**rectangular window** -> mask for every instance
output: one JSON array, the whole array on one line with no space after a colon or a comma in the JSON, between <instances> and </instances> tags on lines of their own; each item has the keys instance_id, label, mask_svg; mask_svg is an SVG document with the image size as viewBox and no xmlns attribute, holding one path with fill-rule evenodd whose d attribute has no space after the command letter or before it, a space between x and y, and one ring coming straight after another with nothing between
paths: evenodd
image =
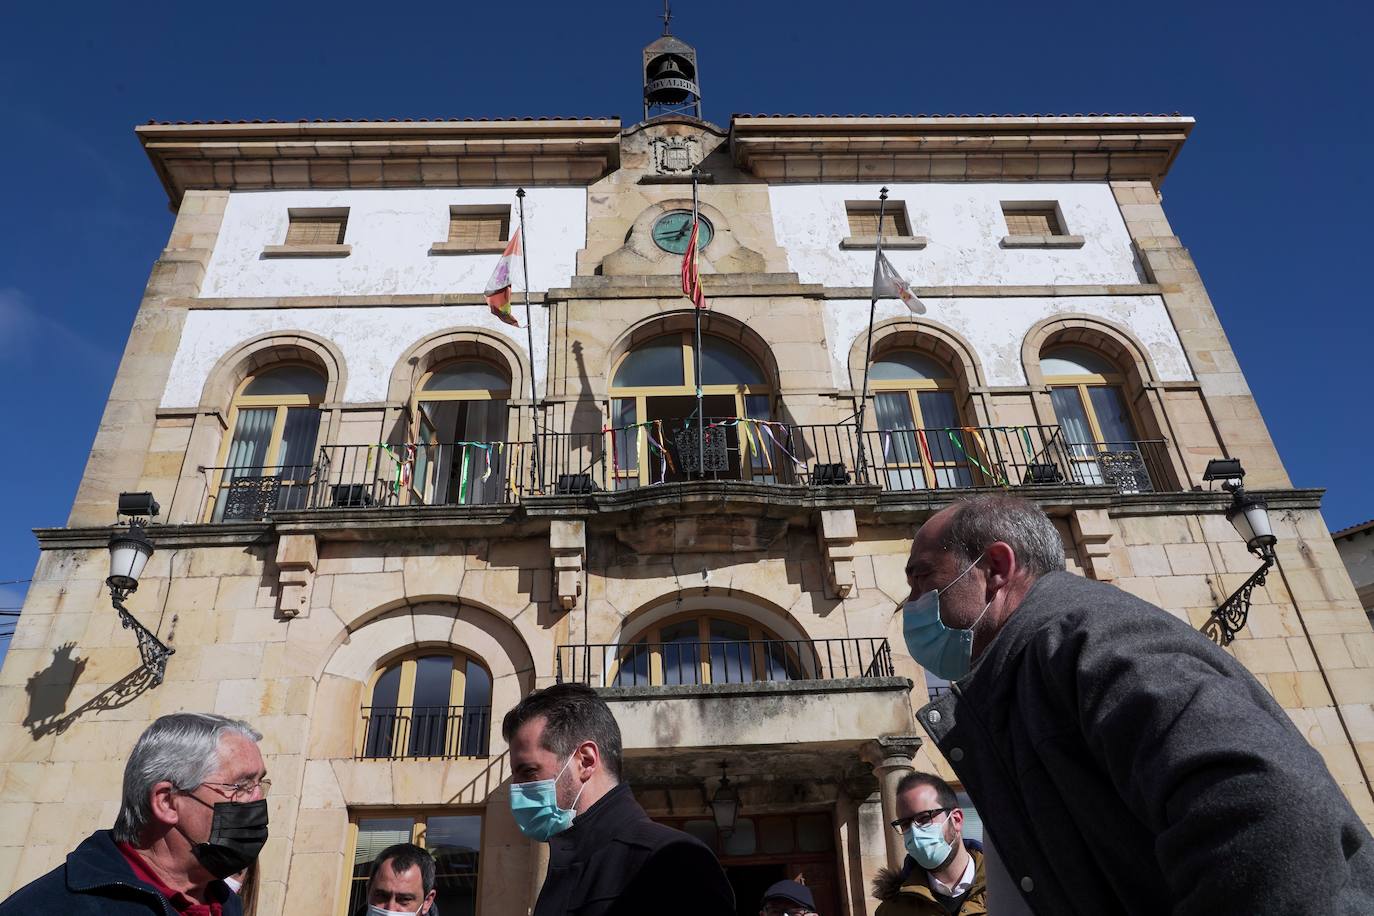
<instances>
[{"instance_id":1,"label":"rectangular window","mask_svg":"<svg viewBox=\"0 0 1374 916\"><path fill-rule=\"evenodd\" d=\"M489 208L454 207L450 209L450 220L447 240L449 244L473 248L504 244L510 238L510 207Z\"/></svg>"},{"instance_id":2,"label":"rectangular window","mask_svg":"<svg viewBox=\"0 0 1374 916\"><path fill-rule=\"evenodd\" d=\"M879 235L879 206L871 202L845 202L851 237L872 237ZM899 202L889 202L882 215L882 236L887 237L904 237L910 235L910 229L903 205Z\"/></svg>"},{"instance_id":3,"label":"rectangular window","mask_svg":"<svg viewBox=\"0 0 1374 916\"><path fill-rule=\"evenodd\" d=\"M1042 204L1022 205L1011 203L1003 203L1003 211L1009 235L1016 236L1030 235L1045 236L1059 236L1065 234L1055 206Z\"/></svg>"},{"instance_id":4,"label":"rectangular window","mask_svg":"<svg viewBox=\"0 0 1374 916\"><path fill-rule=\"evenodd\" d=\"M350 880L346 916L366 909L367 883L373 864L382 851L392 844L410 842L429 850L436 860L436 910L446 915L470 916L476 912L478 872L482 822L482 815L436 812L363 817L356 820L357 834L352 875Z\"/></svg>"},{"instance_id":5,"label":"rectangular window","mask_svg":"<svg viewBox=\"0 0 1374 916\"><path fill-rule=\"evenodd\" d=\"M285 244L289 246L312 245L334 245L343 244L347 221L347 209L328 211L293 210L289 211L289 222Z\"/></svg>"}]
</instances>

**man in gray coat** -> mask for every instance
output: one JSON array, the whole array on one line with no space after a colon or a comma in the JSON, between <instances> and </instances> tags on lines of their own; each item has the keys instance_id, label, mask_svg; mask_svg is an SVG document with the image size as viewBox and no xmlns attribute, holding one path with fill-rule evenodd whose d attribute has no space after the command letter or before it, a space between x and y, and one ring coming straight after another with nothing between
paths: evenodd
<instances>
[{"instance_id":1,"label":"man in gray coat","mask_svg":"<svg viewBox=\"0 0 1374 916\"><path fill-rule=\"evenodd\" d=\"M997 856L989 861L989 905L994 913L1023 902L1037 914L1374 914L1374 841L1314 750L1246 668L1184 622L1112 586L1065 573L1063 544L1050 520L1034 504L995 495L959 503L934 515L918 532L906 570L912 596L903 608L904 637L915 660L952 683L951 690L916 715L947 758L982 815Z\"/></svg>"}]
</instances>

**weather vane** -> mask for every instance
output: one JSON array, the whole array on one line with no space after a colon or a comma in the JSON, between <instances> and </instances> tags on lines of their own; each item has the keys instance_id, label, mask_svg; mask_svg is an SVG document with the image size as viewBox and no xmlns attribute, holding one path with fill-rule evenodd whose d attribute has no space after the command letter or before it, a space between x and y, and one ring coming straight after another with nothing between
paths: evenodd
<instances>
[{"instance_id":1,"label":"weather vane","mask_svg":"<svg viewBox=\"0 0 1374 916\"><path fill-rule=\"evenodd\" d=\"M671 18L670 0L664 0L664 11L663 15L664 25L663 35L666 36L670 35L669 26Z\"/></svg>"}]
</instances>

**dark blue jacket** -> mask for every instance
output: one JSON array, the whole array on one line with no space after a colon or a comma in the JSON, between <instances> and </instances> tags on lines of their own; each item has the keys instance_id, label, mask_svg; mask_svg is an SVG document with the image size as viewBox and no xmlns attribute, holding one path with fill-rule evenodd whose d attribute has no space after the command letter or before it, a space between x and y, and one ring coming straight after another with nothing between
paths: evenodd
<instances>
[{"instance_id":1,"label":"dark blue jacket","mask_svg":"<svg viewBox=\"0 0 1374 916\"><path fill-rule=\"evenodd\" d=\"M61 913L65 916L176 916L174 908L154 888L136 878L131 867L117 847L109 831L98 831L82 842L67 858L65 863L17 891L0 905L0 916L36 916ZM224 887L226 898L221 903L224 916L242 916L240 899Z\"/></svg>"}]
</instances>

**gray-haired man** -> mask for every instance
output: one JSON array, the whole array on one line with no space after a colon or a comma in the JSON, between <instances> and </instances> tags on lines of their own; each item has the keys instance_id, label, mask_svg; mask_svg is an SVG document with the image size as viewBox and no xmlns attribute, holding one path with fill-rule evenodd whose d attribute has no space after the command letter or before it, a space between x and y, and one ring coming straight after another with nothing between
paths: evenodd
<instances>
[{"instance_id":1,"label":"gray-haired man","mask_svg":"<svg viewBox=\"0 0 1374 916\"><path fill-rule=\"evenodd\" d=\"M906 572L912 595L904 607L904 638L914 659L951 683L951 691L917 713L970 794L988 830L988 901L998 914L1028 907L1040 914L1374 913L1374 840L1331 777L1325 764L1255 678L1240 664L1184 622L1116 588L1066 573L1062 543L1051 521L1034 505L1012 497L990 496L959 503L934 515L917 533Z\"/></svg>"},{"instance_id":2,"label":"gray-haired man","mask_svg":"<svg viewBox=\"0 0 1374 916\"><path fill-rule=\"evenodd\" d=\"M113 830L94 833L69 854L65 863L23 888L0 905L0 916L45 912L97 916L140 916L173 912L199 916L240 916L241 905L222 880L253 863L267 838L266 793L270 785L257 743L262 736L243 722L209 714L181 713L160 717L139 737L125 767L122 804Z\"/></svg>"}]
</instances>

